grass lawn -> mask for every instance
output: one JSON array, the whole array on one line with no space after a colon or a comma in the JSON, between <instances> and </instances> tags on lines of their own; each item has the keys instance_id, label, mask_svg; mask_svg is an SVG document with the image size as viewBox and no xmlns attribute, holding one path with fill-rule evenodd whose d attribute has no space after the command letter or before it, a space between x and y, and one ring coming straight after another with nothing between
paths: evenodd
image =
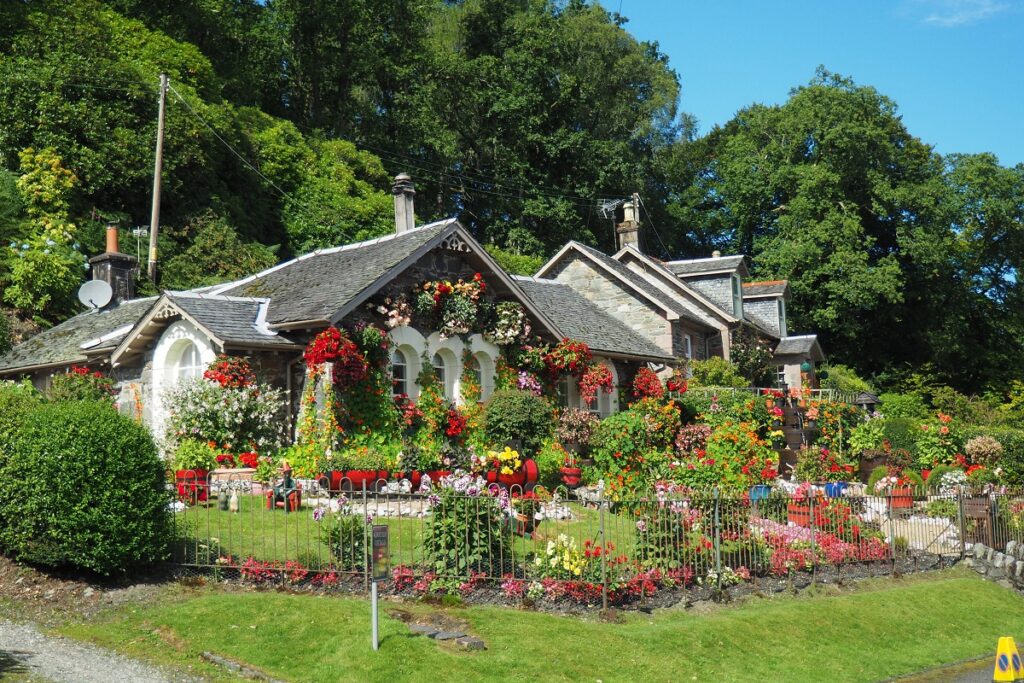
<instances>
[{"instance_id":1,"label":"grass lawn","mask_svg":"<svg viewBox=\"0 0 1024 683\"><path fill-rule=\"evenodd\" d=\"M1024 600L1011 591L958 570L895 580L881 579L861 583L857 588L817 595L763 599L696 613L670 609L653 615L627 613L620 624L502 608L476 607L448 609L448 616L466 622L470 631L486 640L488 651L472 653L456 652L425 638L411 636L404 624L383 614L394 604L382 602L381 651L369 649L369 603L362 599L277 593L223 592L213 589L176 589L163 604L112 612L89 623L66 625L61 632L164 664L192 665L204 649L248 663L274 676L293 681L489 680L500 681L683 681L698 680L873 681L992 652L1000 635L1024 636ZM427 605L402 603L401 608L424 613L441 609Z\"/></svg>"},{"instance_id":2,"label":"grass lawn","mask_svg":"<svg viewBox=\"0 0 1024 683\"><path fill-rule=\"evenodd\" d=\"M286 513L282 510L266 510L263 497L242 496L240 513L217 510L216 501L191 507L175 516L176 533L180 540L177 548L190 559L199 557L199 564L210 564L209 554L202 548L212 539L217 539L221 552L243 559L251 556L261 560L298 560L311 567L327 565L331 559L327 544L323 539L320 524L313 520L311 508L302 508L298 513ZM597 540L599 533L599 511L575 505L571 508L576 518L570 521L544 521L538 528L539 534L535 540L514 536L512 558L521 558L541 547L561 532L574 537L581 546L585 540ZM426 520L421 518L376 517L375 523L390 526L391 565L419 563L423 558L421 549ZM606 513L606 538L627 553L633 542L632 520ZM370 515L378 511L372 498L367 505Z\"/></svg>"}]
</instances>

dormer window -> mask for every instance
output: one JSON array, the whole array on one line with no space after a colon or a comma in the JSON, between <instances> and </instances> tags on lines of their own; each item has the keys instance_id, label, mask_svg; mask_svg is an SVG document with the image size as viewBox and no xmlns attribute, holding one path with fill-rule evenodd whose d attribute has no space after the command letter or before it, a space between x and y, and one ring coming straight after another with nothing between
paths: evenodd
<instances>
[{"instance_id":1,"label":"dormer window","mask_svg":"<svg viewBox=\"0 0 1024 683\"><path fill-rule=\"evenodd\" d=\"M778 320L780 337L784 337L787 336L787 329L785 309L785 304L782 299L778 299L777 302L778 316Z\"/></svg>"},{"instance_id":2,"label":"dormer window","mask_svg":"<svg viewBox=\"0 0 1024 683\"><path fill-rule=\"evenodd\" d=\"M732 278L733 300L734 316L740 319L743 319L743 308L742 285L740 275L737 273L733 273Z\"/></svg>"}]
</instances>

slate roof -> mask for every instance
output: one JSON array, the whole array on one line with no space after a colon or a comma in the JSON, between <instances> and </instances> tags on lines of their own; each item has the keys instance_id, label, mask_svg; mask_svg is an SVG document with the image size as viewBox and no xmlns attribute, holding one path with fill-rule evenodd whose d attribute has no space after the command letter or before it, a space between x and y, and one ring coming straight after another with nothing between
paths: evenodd
<instances>
[{"instance_id":1,"label":"slate roof","mask_svg":"<svg viewBox=\"0 0 1024 683\"><path fill-rule=\"evenodd\" d=\"M266 308L267 299L230 297L189 292L166 292L166 297L224 343L248 346L288 343L291 341L267 329L261 315L261 308Z\"/></svg>"},{"instance_id":2,"label":"slate roof","mask_svg":"<svg viewBox=\"0 0 1024 683\"><path fill-rule=\"evenodd\" d=\"M788 289L788 282L784 280L775 280L773 281L746 282L742 284L743 291L743 298L769 297L776 296L786 296Z\"/></svg>"},{"instance_id":3,"label":"slate roof","mask_svg":"<svg viewBox=\"0 0 1024 683\"><path fill-rule=\"evenodd\" d=\"M589 254L617 276L624 280L648 297L661 304L682 318L702 326L708 326L707 322L702 320L683 305L677 302L643 277L615 259L598 250L583 244L574 242L579 248Z\"/></svg>"},{"instance_id":4,"label":"slate roof","mask_svg":"<svg viewBox=\"0 0 1024 683\"><path fill-rule=\"evenodd\" d=\"M823 357L816 335L801 335L799 336L790 336L782 338L775 350L775 356L786 355L814 355ZM813 353L817 349L817 354Z\"/></svg>"},{"instance_id":5,"label":"slate roof","mask_svg":"<svg viewBox=\"0 0 1024 683\"><path fill-rule=\"evenodd\" d=\"M516 281L529 298L540 308L545 310L565 335L585 342L594 351L633 356L637 355L666 360L673 358L656 345L606 313L567 285L553 280L516 276Z\"/></svg>"},{"instance_id":6,"label":"slate roof","mask_svg":"<svg viewBox=\"0 0 1024 683\"><path fill-rule=\"evenodd\" d=\"M125 301L111 310L91 311L77 315L50 329L43 331L18 345L0 359L0 372L17 369L21 371L28 367L53 366L84 362L87 358L82 345L124 328L123 332L88 348L90 353L111 348L117 345L135 323L145 314L155 301L155 297Z\"/></svg>"},{"instance_id":7,"label":"slate roof","mask_svg":"<svg viewBox=\"0 0 1024 683\"><path fill-rule=\"evenodd\" d=\"M315 251L248 278L216 288L212 293L243 297L255 297L271 299L266 322L273 325L310 320L328 320L340 309L389 271L456 222L453 218L405 232L342 247Z\"/></svg>"},{"instance_id":8,"label":"slate roof","mask_svg":"<svg viewBox=\"0 0 1024 683\"><path fill-rule=\"evenodd\" d=\"M740 255L726 256L697 259L671 261L665 262L665 266L675 274L682 277L720 271L730 271L745 267L744 262L745 257Z\"/></svg>"}]
</instances>

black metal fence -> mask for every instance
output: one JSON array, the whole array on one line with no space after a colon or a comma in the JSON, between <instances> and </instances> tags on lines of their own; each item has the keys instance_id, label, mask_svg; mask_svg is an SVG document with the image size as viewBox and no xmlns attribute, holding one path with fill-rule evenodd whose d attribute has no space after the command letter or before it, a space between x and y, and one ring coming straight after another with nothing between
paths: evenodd
<instances>
[{"instance_id":1,"label":"black metal fence","mask_svg":"<svg viewBox=\"0 0 1024 683\"><path fill-rule=\"evenodd\" d=\"M665 588L713 591L735 585L763 591L781 590L808 580L832 580L945 566L961 558L973 542L1000 549L1011 539L1024 540L1024 490L948 491L893 489L877 492L853 487L832 498L819 489L806 495L778 491L737 493L659 489L646 498L610 499L599 488L554 491L551 500L524 495L515 487L488 496L485 484L468 476L457 479L457 491L424 486L414 493L409 482L336 482L334 491L307 480L286 491L238 479L195 479L175 484L173 562L188 571L223 573L256 583L367 587L370 579L370 537L372 525L388 526L391 588L399 592L467 592L484 585L498 586L507 595L566 595L580 602L608 604L644 599Z\"/></svg>"}]
</instances>

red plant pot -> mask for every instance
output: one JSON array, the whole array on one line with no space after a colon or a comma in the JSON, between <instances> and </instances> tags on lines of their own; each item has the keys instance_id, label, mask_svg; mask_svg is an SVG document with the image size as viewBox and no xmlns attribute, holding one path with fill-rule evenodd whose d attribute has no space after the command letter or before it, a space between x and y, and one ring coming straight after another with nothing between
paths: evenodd
<instances>
[{"instance_id":1,"label":"red plant pot","mask_svg":"<svg viewBox=\"0 0 1024 683\"><path fill-rule=\"evenodd\" d=\"M913 489L908 487L897 487L892 489L889 496L889 504L891 509L908 509L913 507Z\"/></svg>"},{"instance_id":2,"label":"red plant pot","mask_svg":"<svg viewBox=\"0 0 1024 683\"><path fill-rule=\"evenodd\" d=\"M381 477L382 471L368 470L347 470L344 474L349 481L353 491L357 491L364 488L369 489L373 489L376 482ZM386 471L382 474L386 479Z\"/></svg>"},{"instance_id":3,"label":"red plant pot","mask_svg":"<svg viewBox=\"0 0 1024 683\"><path fill-rule=\"evenodd\" d=\"M811 517L811 505L807 503L789 502L787 508L789 522L799 526L810 527Z\"/></svg>"},{"instance_id":4,"label":"red plant pot","mask_svg":"<svg viewBox=\"0 0 1024 683\"><path fill-rule=\"evenodd\" d=\"M497 482L502 485L507 487L516 486L524 486L526 482L526 473L523 467L511 474L503 474L499 471L496 471Z\"/></svg>"},{"instance_id":5,"label":"red plant pot","mask_svg":"<svg viewBox=\"0 0 1024 683\"><path fill-rule=\"evenodd\" d=\"M566 486L575 488L580 485L582 476L582 469L575 467L562 467L560 470L563 482Z\"/></svg>"},{"instance_id":6,"label":"red plant pot","mask_svg":"<svg viewBox=\"0 0 1024 683\"><path fill-rule=\"evenodd\" d=\"M331 470L320 475L317 480L319 484L322 488L326 488L330 492L337 492L341 490L341 484L345 473L340 470Z\"/></svg>"},{"instance_id":7,"label":"red plant pot","mask_svg":"<svg viewBox=\"0 0 1024 683\"><path fill-rule=\"evenodd\" d=\"M439 470L435 471L429 471L425 474L429 477L432 485L436 485L442 477L446 477L451 475L453 473L450 471Z\"/></svg>"},{"instance_id":8,"label":"red plant pot","mask_svg":"<svg viewBox=\"0 0 1024 683\"><path fill-rule=\"evenodd\" d=\"M194 503L208 500L208 482L209 470L199 469L194 470L176 470L175 474L178 494L180 498L190 500Z\"/></svg>"},{"instance_id":9,"label":"red plant pot","mask_svg":"<svg viewBox=\"0 0 1024 683\"><path fill-rule=\"evenodd\" d=\"M411 485L411 491L417 491L421 483L422 473L414 470L414 471L403 473L404 477L410 481Z\"/></svg>"}]
</instances>

